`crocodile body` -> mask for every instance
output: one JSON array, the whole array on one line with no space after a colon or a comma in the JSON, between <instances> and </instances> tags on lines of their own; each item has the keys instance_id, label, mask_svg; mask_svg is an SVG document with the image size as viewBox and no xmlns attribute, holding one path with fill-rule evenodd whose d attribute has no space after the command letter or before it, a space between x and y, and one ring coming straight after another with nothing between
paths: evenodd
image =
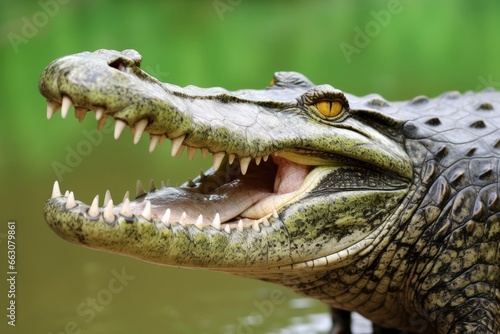
<instances>
[{"instance_id":1,"label":"crocodile body","mask_svg":"<svg viewBox=\"0 0 500 334\"><path fill-rule=\"evenodd\" d=\"M76 115L81 121L89 109L95 111L101 127L108 118L115 118L115 138L119 137L124 127L130 126L136 143L146 131L151 139L150 151L167 138L172 140L172 156L179 156L186 147L189 159L198 151L213 154L214 167L179 187L153 187L146 193L139 184L136 198L115 205L107 195L101 207L97 196L90 206L76 199L73 192L61 193L56 181L51 199L46 202L44 212L49 226L65 240L91 248L122 254L159 264L216 270L284 285L302 294L322 300L334 309L359 312L379 326L415 333L500 333L500 93L492 90L476 93L446 93L436 98L418 97L406 102L389 102L377 95L359 97L345 93L328 85L315 85L298 73L278 72L267 89L229 92L221 88L180 87L158 81L140 69L141 56L131 49L121 52L100 50L64 57L51 63L40 77L39 88L48 101L48 119L60 108L64 118L71 106L75 106Z\"/></svg>"}]
</instances>

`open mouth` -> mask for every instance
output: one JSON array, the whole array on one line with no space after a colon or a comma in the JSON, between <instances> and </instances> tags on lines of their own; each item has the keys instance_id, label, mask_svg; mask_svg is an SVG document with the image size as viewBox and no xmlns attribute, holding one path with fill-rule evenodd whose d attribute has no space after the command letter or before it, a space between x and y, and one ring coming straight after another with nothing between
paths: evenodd
<instances>
[{"instance_id":1,"label":"open mouth","mask_svg":"<svg viewBox=\"0 0 500 334\"><path fill-rule=\"evenodd\" d=\"M298 155L285 152L275 152L269 155L254 157L241 157L223 152L213 153L213 168L175 188L163 185L157 189L152 182L148 193L138 180L135 199L131 201L127 194L121 203L114 205L111 195L107 191L101 207L98 194L90 205L76 200L73 192L68 191L62 196L57 181L54 185L52 199L57 201L66 210L84 215L87 220L94 221L101 219L110 226L117 224L120 218L129 223L140 221L154 222L159 226L164 225L179 224L185 227L193 225L200 229L210 227L228 232L232 229L242 230L249 227L259 232L261 225L268 226L272 220L278 217L280 209L297 200L317 183L318 178L331 168L306 165L290 160L287 156L296 161ZM189 133L172 139L172 156L179 157L187 148L187 157L191 160L199 149L204 157L209 153L209 149L204 147L191 147L184 145ZM48 100L46 117L51 118L57 110L61 107L62 118L66 117L70 108L74 105L69 96L64 95L61 102ZM147 125L147 120L143 119L131 126L135 144L139 141ZM166 141L168 134L159 135L150 134L150 152ZM98 128L102 128L108 117L104 108L96 108L95 116L98 121ZM116 119L114 136L117 140L127 125L124 120ZM75 115L81 122L90 108L75 105Z\"/></svg>"}]
</instances>

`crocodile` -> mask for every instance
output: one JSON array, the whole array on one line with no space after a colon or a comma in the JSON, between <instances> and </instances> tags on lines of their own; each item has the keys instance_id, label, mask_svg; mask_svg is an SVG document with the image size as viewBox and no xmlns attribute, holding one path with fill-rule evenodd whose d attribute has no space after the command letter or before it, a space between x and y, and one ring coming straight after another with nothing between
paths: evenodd
<instances>
[{"instance_id":1,"label":"crocodile","mask_svg":"<svg viewBox=\"0 0 500 334\"><path fill-rule=\"evenodd\" d=\"M212 153L214 166L178 187L151 185L149 192L138 181L135 200L127 196L116 206L108 191L101 205L97 195L89 205L76 199L73 190L62 193L57 180L44 207L45 218L52 230L67 241L93 249L120 254L163 265L219 271L283 285L299 293L325 302L337 316L356 311L381 328L417 333L500 333L500 93L492 89L476 92L448 92L434 98L418 96L408 101L391 102L376 94L355 97L327 84L316 85L303 75L295 72L276 72L267 88L230 91L220 88L181 87L159 81L141 70L142 57L136 50L100 50L62 57L49 64L40 77L39 90L47 101L47 118L51 118L59 108L64 119L72 107L81 122L89 110L94 112L100 129L109 118L115 119L114 138L118 139L126 126L131 128L135 144L146 131L150 137L149 151L171 139L171 155L178 158L185 150L190 160L200 151L202 156ZM348 328L333 327L332 332L349 332Z\"/></svg>"}]
</instances>

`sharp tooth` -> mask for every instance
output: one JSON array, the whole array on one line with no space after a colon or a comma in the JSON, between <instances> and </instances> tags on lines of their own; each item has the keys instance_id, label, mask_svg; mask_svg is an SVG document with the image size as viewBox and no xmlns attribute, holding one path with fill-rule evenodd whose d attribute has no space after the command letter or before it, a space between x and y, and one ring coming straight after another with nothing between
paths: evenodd
<instances>
[{"instance_id":1,"label":"sharp tooth","mask_svg":"<svg viewBox=\"0 0 500 334\"><path fill-rule=\"evenodd\" d=\"M181 157L186 146L185 145L181 145L175 156L176 157Z\"/></svg>"},{"instance_id":2,"label":"sharp tooth","mask_svg":"<svg viewBox=\"0 0 500 334\"><path fill-rule=\"evenodd\" d=\"M200 170L200 175L199 173L200 177L200 181L203 181L206 177L205 172L204 174L203 170Z\"/></svg>"},{"instance_id":3,"label":"sharp tooth","mask_svg":"<svg viewBox=\"0 0 500 334\"><path fill-rule=\"evenodd\" d=\"M67 199L66 204L66 209L71 209L77 206L77 204L75 200L74 193L72 192L70 192Z\"/></svg>"},{"instance_id":4,"label":"sharp tooth","mask_svg":"<svg viewBox=\"0 0 500 334\"><path fill-rule=\"evenodd\" d=\"M130 195L128 190L127 192L126 190L126 192L123 198L123 201L128 200Z\"/></svg>"},{"instance_id":5,"label":"sharp tooth","mask_svg":"<svg viewBox=\"0 0 500 334\"><path fill-rule=\"evenodd\" d=\"M270 226L270 223L268 219L267 218L263 218L262 222L263 220L263 225L266 226Z\"/></svg>"},{"instance_id":6,"label":"sharp tooth","mask_svg":"<svg viewBox=\"0 0 500 334\"><path fill-rule=\"evenodd\" d=\"M255 161L256 165L259 165L261 161L262 157L260 156L256 157L255 156Z\"/></svg>"},{"instance_id":7,"label":"sharp tooth","mask_svg":"<svg viewBox=\"0 0 500 334\"><path fill-rule=\"evenodd\" d=\"M133 143L136 144L137 144L141 137L144 131L148 124L148 120L145 118L142 119L135 123L134 128L134 136Z\"/></svg>"},{"instance_id":8,"label":"sharp tooth","mask_svg":"<svg viewBox=\"0 0 500 334\"><path fill-rule=\"evenodd\" d=\"M136 198L137 198L146 194L146 192L140 180L138 180L136 184Z\"/></svg>"},{"instance_id":9,"label":"sharp tooth","mask_svg":"<svg viewBox=\"0 0 500 334\"><path fill-rule=\"evenodd\" d=\"M162 179L161 184L161 188L165 188L166 186L164 181Z\"/></svg>"},{"instance_id":10,"label":"sharp tooth","mask_svg":"<svg viewBox=\"0 0 500 334\"><path fill-rule=\"evenodd\" d=\"M231 231L230 228L229 224L225 224L224 231L229 234L230 234Z\"/></svg>"},{"instance_id":11,"label":"sharp tooth","mask_svg":"<svg viewBox=\"0 0 500 334\"><path fill-rule=\"evenodd\" d=\"M152 153L155 149L155 148L158 143L160 139L160 136L156 135L150 135L150 142L149 149L149 153Z\"/></svg>"},{"instance_id":12,"label":"sharp tooth","mask_svg":"<svg viewBox=\"0 0 500 334\"><path fill-rule=\"evenodd\" d=\"M190 179L188 179L188 186L191 187L196 187L196 183L194 183L194 181Z\"/></svg>"},{"instance_id":13,"label":"sharp tooth","mask_svg":"<svg viewBox=\"0 0 500 334\"><path fill-rule=\"evenodd\" d=\"M150 192L152 192L156 190L156 185L155 187L154 179L151 179L149 185Z\"/></svg>"},{"instance_id":14,"label":"sharp tooth","mask_svg":"<svg viewBox=\"0 0 500 334\"><path fill-rule=\"evenodd\" d=\"M62 197L58 181L55 181L53 187L52 194L51 198Z\"/></svg>"},{"instance_id":15,"label":"sharp tooth","mask_svg":"<svg viewBox=\"0 0 500 334\"><path fill-rule=\"evenodd\" d=\"M160 135L159 144L160 146L164 144L166 140L166 138L167 138L165 134L161 134L163 135Z\"/></svg>"},{"instance_id":16,"label":"sharp tooth","mask_svg":"<svg viewBox=\"0 0 500 334\"><path fill-rule=\"evenodd\" d=\"M109 116L105 115L100 119L99 119L97 127L98 129L98 131L102 131L103 128L108 118L108 117Z\"/></svg>"},{"instance_id":17,"label":"sharp tooth","mask_svg":"<svg viewBox=\"0 0 500 334\"><path fill-rule=\"evenodd\" d=\"M225 152L219 152L213 154L213 167L214 171L217 171L219 168L225 156Z\"/></svg>"},{"instance_id":18,"label":"sharp tooth","mask_svg":"<svg viewBox=\"0 0 500 334\"><path fill-rule=\"evenodd\" d=\"M240 219L237 225L237 230L241 232L242 232L244 228L243 221Z\"/></svg>"},{"instance_id":19,"label":"sharp tooth","mask_svg":"<svg viewBox=\"0 0 500 334\"><path fill-rule=\"evenodd\" d=\"M95 112L96 113L95 116L97 121L99 121L105 113L105 109L101 107L98 107Z\"/></svg>"},{"instance_id":20,"label":"sharp tooth","mask_svg":"<svg viewBox=\"0 0 500 334\"><path fill-rule=\"evenodd\" d=\"M61 106L62 105L57 102L53 101L47 101L47 119L50 120L55 113Z\"/></svg>"},{"instance_id":21,"label":"sharp tooth","mask_svg":"<svg viewBox=\"0 0 500 334\"><path fill-rule=\"evenodd\" d=\"M266 161L269 159L269 155L264 155L263 158L264 162L268 162Z\"/></svg>"},{"instance_id":22,"label":"sharp tooth","mask_svg":"<svg viewBox=\"0 0 500 334\"><path fill-rule=\"evenodd\" d=\"M68 96L63 96L62 100L61 113L62 118L65 119L68 113L71 106L73 106L73 104L71 100Z\"/></svg>"},{"instance_id":23,"label":"sharp tooth","mask_svg":"<svg viewBox=\"0 0 500 334\"><path fill-rule=\"evenodd\" d=\"M256 220L252 225L253 230L257 232L261 232L260 231L259 221Z\"/></svg>"},{"instance_id":24,"label":"sharp tooth","mask_svg":"<svg viewBox=\"0 0 500 334\"><path fill-rule=\"evenodd\" d=\"M118 119L115 120L114 138L115 140L119 138L124 129L127 125L127 123L122 120Z\"/></svg>"},{"instance_id":25,"label":"sharp tooth","mask_svg":"<svg viewBox=\"0 0 500 334\"><path fill-rule=\"evenodd\" d=\"M91 205L87 213L90 217L95 218L99 215L99 206L98 208L99 195L96 195L93 200Z\"/></svg>"},{"instance_id":26,"label":"sharp tooth","mask_svg":"<svg viewBox=\"0 0 500 334\"><path fill-rule=\"evenodd\" d=\"M206 158L209 152L208 148L202 148L201 150L201 154L203 158Z\"/></svg>"},{"instance_id":27,"label":"sharp tooth","mask_svg":"<svg viewBox=\"0 0 500 334\"><path fill-rule=\"evenodd\" d=\"M186 227L186 220L187 216L186 212L183 212L180 219L179 220L179 224L184 227Z\"/></svg>"},{"instance_id":28,"label":"sharp tooth","mask_svg":"<svg viewBox=\"0 0 500 334\"><path fill-rule=\"evenodd\" d=\"M163 223L167 225L167 223L168 225L170 220L171 210L169 209L167 209L161 220L162 220Z\"/></svg>"},{"instance_id":29,"label":"sharp tooth","mask_svg":"<svg viewBox=\"0 0 500 334\"><path fill-rule=\"evenodd\" d=\"M128 198L127 197L124 201L121 209L120 212L121 215L126 217L129 218L133 216L132 212L130 210L130 202Z\"/></svg>"},{"instance_id":30,"label":"sharp tooth","mask_svg":"<svg viewBox=\"0 0 500 334\"><path fill-rule=\"evenodd\" d=\"M80 121L78 122L83 122L84 119L87 113L87 109L85 108L75 108L75 117Z\"/></svg>"},{"instance_id":31,"label":"sharp tooth","mask_svg":"<svg viewBox=\"0 0 500 334\"><path fill-rule=\"evenodd\" d=\"M244 157L240 159L240 166L241 172L244 176L245 175L248 169L248 167L251 161L251 157Z\"/></svg>"},{"instance_id":32,"label":"sharp tooth","mask_svg":"<svg viewBox=\"0 0 500 334\"><path fill-rule=\"evenodd\" d=\"M222 229L221 228L221 222L219 213L216 213L216 214L212 223L212 227L213 227L218 230Z\"/></svg>"},{"instance_id":33,"label":"sharp tooth","mask_svg":"<svg viewBox=\"0 0 500 334\"><path fill-rule=\"evenodd\" d=\"M115 220L115 216L113 212L113 202L114 201L110 200L104 209L103 216L105 222L108 223L113 223Z\"/></svg>"},{"instance_id":34,"label":"sharp tooth","mask_svg":"<svg viewBox=\"0 0 500 334\"><path fill-rule=\"evenodd\" d=\"M236 155L231 153L230 155L229 153L229 164L232 164L234 161L236 157Z\"/></svg>"},{"instance_id":35,"label":"sharp tooth","mask_svg":"<svg viewBox=\"0 0 500 334\"><path fill-rule=\"evenodd\" d=\"M103 207L107 205L112 199L111 195L109 190L106 190L104 198Z\"/></svg>"},{"instance_id":36,"label":"sharp tooth","mask_svg":"<svg viewBox=\"0 0 500 334\"><path fill-rule=\"evenodd\" d=\"M141 215L148 221L152 220L151 219L151 205L150 201L146 201L145 207Z\"/></svg>"},{"instance_id":37,"label":"sharp tooth","mask_svg":"<svg viewBox=\"0 0 500 334\"><path fill-rule=\"evenodd\" d=\"M196 227L201 230L203 226L203 216L200 214L197 219L196 223L195 224Z\"/></svg>"},{"instance_id":38,"label":"sharp tooth","mask_svg":"<svg viewBox=\"0 0 500 334\"><path fill-rule=\"evenodd\" d=\"M188 147L188 160L192 160L194 157L197 151L197 148L192 147Z\"/></svg>"},{"instance_id":39,"label":"sharp tooth","mask_svg":"<svg viewBox=\"0 0 500 334\"><path fill-rule=\"evenodd\" d=\"M277 212L275 208L273 211L272 217L273 215L273 218L277 219L279 217Z\"/></svg>"},{"instance_id":40,"label":"sharp tooth","mask_svg":"<svg viewBox=\"0 0 500 334\"><path fill-rule=\"evenodd\" d=\"M67 191L65 192L64 197L68 197L69 195L69 190L65 190Z\"/></svg>"},{"instance_id":41,"label":"sharp tooth","mask_svg":"<svg viewBox=\"0 0 500 334\"><path fill-rule=\"evenodd\" d=\"M182 144L185 138L185 135L183 135L176 138L172 139L171 156L174 157L178 155L179 151L183 145ZM182 154L182 151L181 152Z\"/></svg>"}]
</instances>

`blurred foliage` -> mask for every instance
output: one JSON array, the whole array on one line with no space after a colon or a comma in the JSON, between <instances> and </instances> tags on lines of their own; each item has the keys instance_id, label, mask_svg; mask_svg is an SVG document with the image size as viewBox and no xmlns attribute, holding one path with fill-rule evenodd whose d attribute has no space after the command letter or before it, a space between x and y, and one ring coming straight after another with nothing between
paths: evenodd
<instances>
[{"instance_id":1,"label":"blurred foliage","mask_svg":"<svg viewBox=\"0 0 500 334\"><path fill-rule=\"evenodd\" d=\"M59 328L64 305L70 305L67 317L74 316L74 307L89 293L79 288L91 282L93 275L82 276L82 263L99 261L104 267L104 280L111 267L126 265L133 273L141 272L143 285L162 286L164 269L117 257L88 251L62 243L44 224L41 209L56 176L51 165L55 161L64 163L69 150L85 138L83 132L95 129L96 123L89 115L81 125L72 117L61 121L59 112L50 122L46 121L44 100L38 93L37 80L44 67L55 58L85 50L134 48L143 55L143 67L161 80L181 85L220 86L230 89L266 87L276 70L300 71L317 83L328 83L350 93L360 95L377 92L390 100L408 99L421 94L434 96L448 90L477 90L489 85L500 87L500 19L500 2L459 0L387 1L336 0L294 1L205 0L189 1L48 0L32 1L0 0L0 95L2 106L0 114L2 129L0 145L1 219L15 219L19 225L19 262L23 268L20 285L24 325L28 327L28 317L40 314L29 326L45 323L44 329ZM63 189L76 189L77 197L88 202L96 193L103 194L109 187L120 200L122 193L134 187L135 180L172 179L172 183L181 182L212 162L198 159L188 165L186 158L170 159L168 148L162 147L153 154L147 154L147 137L133 147L130 134L115 142L108 132L100 144L70 173L64 175ZM224 280L218 275L203 274L202 278L216 289L226 286L254 286L260 283ZM179 285L179 292L185 303L209 289L188 280L191 286ZM143 321L158 322L136 310ZM65 292L61 300L51 301L58 292ZM186 280L187 275L177 274L177 281ZM346 57L346 45L355 52Z\"/></svg>"}]
</instances>

